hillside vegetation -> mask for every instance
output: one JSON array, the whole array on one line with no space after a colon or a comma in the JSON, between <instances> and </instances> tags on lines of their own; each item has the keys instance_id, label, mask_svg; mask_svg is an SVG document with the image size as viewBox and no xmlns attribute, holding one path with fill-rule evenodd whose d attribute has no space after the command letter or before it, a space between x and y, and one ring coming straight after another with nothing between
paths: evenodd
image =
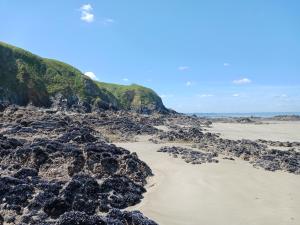
<instances>
[{"instance_id":1,"label":"hillside vegetation","mask_svg":"<svg viewBox=\"0 0 300 225\"><path fill-rule=\"evenodd\" d=\"M153 90L137 85L122 85L112 84L94 81L75 68L65 63L56 60L43 58L22 49L0 42L0 102L22 105L32 104L36 106L50 107L57 103L65 103L67 107L84 106L89 111L95 109L118 109L133 110L141 112L150 112L154 111L165 112L167 111L163 104L161 99Z\"/></svg>"},{"instance_id":2,"label":"hillside vegetation","mask_svg":"<svg viewBox=\"0 0 300 225\"><path fill-rule=\"evenodd\" d=\"M112 94L117 100L120 107L126 109L135 109L137 110L142 108L143 107L147 107L147 108L155 110L155 109L164 108L161 98L151 89L135 84L129 85L120 85L101 82L97 82L98 87L101 89L106 90Z\"/></svg>"}]
</instances>

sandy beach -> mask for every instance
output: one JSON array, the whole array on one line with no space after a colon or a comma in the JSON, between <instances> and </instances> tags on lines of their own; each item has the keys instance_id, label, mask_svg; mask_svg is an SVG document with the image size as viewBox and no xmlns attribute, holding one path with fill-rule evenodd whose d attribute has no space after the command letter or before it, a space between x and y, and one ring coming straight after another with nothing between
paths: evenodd
<instances>
[{"instance_id":1,"label":"sandy beach","mask_svg":"<svg viewBox=\"0 0 300 225\"><path fill-rule=\"evenodd\" d=\"M173 158L166 154L156 152L160 147L168 145L184 145L171 143L163 144L156 144L149 142L145 137L136 142L120 143L116 144L138 154L138 156L150 166L155 176L149 179L147 187L148 192L144 196L144 200L139 205L129 208L140 210L147 216L153 219L162 225L197 225L201 224L214 225L224 224L237 225L300 225L300 176L281 171L273 172L255 168L250 164L240 159L233 161L221 159L219 163L195 165L189 164L178 158ZM243 138L254 139L263 138L267 140L300 141L299 133L300 123L290 122L273 122L269 124L254 125L250 124L236 124L222 123L213 125L210 131L220 133L222 137L237 139Z\"/></svg>"},{"instance_id":2,"label":"sandy beach","mask_svg":"<svg viewBox=\"0 0 300 225\"><path fill-rule=\"evenodd\" d=\"M210 132L219 133L221 134L221 137L235 140L240 139L248 139L253 140L262 139L276 141L300 141L300 121L264 121L264 124L258 124L226 123L218 122L213 124L213 126L209 130Z\"/></svg>"}]
</instances>

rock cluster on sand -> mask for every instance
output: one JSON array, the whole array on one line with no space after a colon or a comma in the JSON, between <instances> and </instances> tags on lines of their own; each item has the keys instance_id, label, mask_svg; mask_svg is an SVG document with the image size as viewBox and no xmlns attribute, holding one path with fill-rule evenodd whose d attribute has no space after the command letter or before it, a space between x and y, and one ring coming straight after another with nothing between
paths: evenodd
<instances>
[{"instance_id":1,"label":"rock cluster on sand","mask_svg":"<svg viewBox=\"0 0 300 225\"><path fill-rule=\"evenodd\" d=\"M152 135L153 140L160 143L169 142L182 142L192 144L200 150L198 151L185 148L171 147L162 148L159 152L164 152L176 157L182 157L187 163L199 164L209 162L217 162L217 156L232 160L238 158L248 161L257 167L272 171L281 170L300 175L300 153L292 149L300 145L295 142L280 142L240 140L235 141L221 138L217 135L205 131L205 127L210 126L210 121L193 117L176 114L170 115L141 115L133 112L113 111L86 114L36 108L22 108L8 105L0 115L0 224L65 225L119 224L130 225L152 225L157 224L146 218L139 212L120 211L141 201L147 177L152 175L151 169L133 153L108 143L108 140L133 140L135 135ZM268 146L289 147L287 151L272 149ZM166 130L159 130L154 126L166 126Z\"/></svg>"},{"instance_id":2,"label":"rock cluster on sand","mask_svg":"<svg viewBox=\"0 0 300 225\"><path fill-rule=\"evenodd\" d=\"M206 153L185 148L178 147L172 146L174 147L163 147L158 150L158 152L168 153L174 157L175 158L177 158L179 156L187 163L195 164L212 163L218 163L218 160L214 158L218 156L218 154L216 153Z\"/></svg>"},{"instance_id":3,"label":"rock cluster on sand","mask_svg":"<svg viewBox=\"0 0 300 225\"><path fill-rule=\"evenodd\" d=\"M0 113L1 122L0 123L0 130L2 127L2 134L6 134L10 135L23 137L27 138L32 136L32 134L46 135L47 137L50 135L54 137L62 133L66 132L73 127L85 127L89 129L93 129L93 134L98 138L105 140L109 139L116 140L132 140L137 135L145 134L148 135L153 135L158 131L154 126L159 120L157 116L153 116L141 115L133 112L119 111L110 111L99 113L91 113L87 114L77 113L62 112L54 110L40 110L36 108L26 108L10 106L2 113Z\"/></svg>"},{"instance_id":4,"label":"rock cluster on sand","mask_svg":"<svg viewBox=\"0 0 300 225\"><path fill-rule=\"evenodd\" d=\"M2 115L0 143L0 224L65 225L123 224L128 225L155 225L156 223L145 217L138 211L130 212L120 210L139 203L143 197L142 195L145 191L146 178L152 175L151 169L145 163L138 159L137 155L126 150L105 142L102 136L87 124L83 125L82 121L76 120L70 116L54 115L40 112L36 112L34 117L22 116L32 112L13 110L6 115Z\"/></svg>"},{"instance_id":5,"label":"rock cluster on sand","mask_svg":"<svg viewBox=\"0 0 300 225\"><path fill-rule=\"evenodd\" d=\"M258 142L264 144L275 147L284 147L289 148L300 147L300 142L289 142L273 141L265 140L259 139Z\"/></svg>"},{"instance_id":6,"label":"rock cluster on sand","mask_svg":"<svg viewBox=\"0 0 300 225\"><path fill-rule=\"evenodd\" d=\"M193 143L197 148L203 152L217 153L231 157L237 157L250 162L256 167L260 167L270 171L281 170L296 174L300 174L300 152L290 149L287 151L272 149L267 145L276 146L297 147L299 143L297 142L274 142L259 140L261 141L241 140L232 140L220 138L218 135L203 131L200 127L183 127L173 126L173 129L159 133L152 141L155 143L160 142L180 142Z\"/></svg>"},{"instance_id":7,"label":"rock cluster on sand","mask_svg":"<svg viewBox=\"0 0 300 225\"><path fill-rule=\"evenodd\" d=\"M161 141L180 141L187 142L198 143L202 141L204 139L212 139L216 137L217 137L217 135L210 133L204 133L201 128L195 127L185 127L171 126L172 130L163 132L162 132L156 137Z\"/></svg>"},{"instance_id":8,"label":"rock cluster on sand","mask_svg":"<svg viewBox=\"0 0 300 225\"><path fill-rule=\"evenodd\" d=\"M282 150L271 149L266 145L260 144L254 141L246 140L231 140L219 138L212 139L204 139L197 147L204 150L209 151L215 150L219 153L224 155L237 157L250 162L255 166L261 167L267 170L272 171L281 170L296 174L300 174L300 152L296 152L295 150L290 150L286 151Z\"/></svg>"}]
</instances>

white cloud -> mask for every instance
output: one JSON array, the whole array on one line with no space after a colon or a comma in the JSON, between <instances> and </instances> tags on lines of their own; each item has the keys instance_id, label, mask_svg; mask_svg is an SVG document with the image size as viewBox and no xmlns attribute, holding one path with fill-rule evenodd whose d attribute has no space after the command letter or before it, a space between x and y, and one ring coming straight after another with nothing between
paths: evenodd
<instances>
[{"instance_id":1,"label":"white cloud","mask_svg":"<svg viewBox=\"0 0 300 225\"><path fill-rule=\"evenodd\" d=\"M85 21L86 22L90 23L94 21L94 14L92 12L93 9L91 5L89 4L84 4L86 5L82 5L80 9L81 13L81 20Z\"/></svg>"},{"instance_id":2,"label":"white cloud","mask_svg":"<svg viewBox=\"0 0 300 225\"><path fill-rule=\"evenodd\" d=\"M275 98L279 98L284 99L290 97L286 94L282 94L280 95L274 96Z\"/></svg>"},{"instance_id":3,"label":"white cloud","mask_svg":"<svg viewBox=\"0 0 300 225\"><path fill-rule=\"evenodd\" d=\"M196 96L203 98L209 97L213 97L215 95L211 94L200 94Z\"/></svg>"},{"instance_id":4,"label":"white cloud","mask_svg":"<svg viewBox=\"0 0 300 225\"><path fill-rule=\"evenodd\" d=\"M186 83L186 87L187 85L188 87L192 85L192 82L191 81L187 81Z\"/></svg>"},{"instance_id":5,"label":"white cloud","mask_svg":"<svg viewBox=\"0 0 300 225\"><path fill-rule=\"evenodd\" d=\"M129 80L130 79L126 78L121 79L126 82L129 82Z\"/></svg>"},{"instance_id":6,"label":"white cloud","mask_svg":"<svg viewBox=\"0 0 300 225\"><path fill-rule=\"evenodd\" d=\"M84 74L94 80L97 79L96 75L92 72L85 72Z\"/></svg>"},{"instance_id":7,"label":"white cloud","mask_svg":"<svg viewBox=\"0 0 300 225\"><path fill-rule=\"evenodd\" d=\"M87 12L83 11L85 12L82 12L81 19L82 20L86 22L90 23L94 21L94 14Z\"/></svg>"},{"instance_id":8,"label":"white cloud","mask_svg":"<svg viewBox=\"0 0 300 225\"><path fill-rule=\"evenodd\" d=\"M180 71L186 71L190 69L190 67L188 66L179 66L178 69Z\"/></svg>"},{"instance_id":9,"label":"white cloud","mask_svg":"<svg viewBox=\"0 0 300 225\"><path fill-rule=\"evenodd\" d=\"M240 85L244 84L248 84L252 82L250 79L246 78L241 78L243 79L235 80L232 82L235 84Z\"/></svg>"},{"instance_id":10,"label":"white cloud","mask_svg":"<svg viewBox=\"0 0 300 225\"><path fill-rule=\"evenodd\" d=\"M241 95L237 93L236 93L231 96L235 97L239 97Z\"/></svg>"},{"instance_id":11,"label":"white cloud","mask_svg":"<svg viewBox=\"0 0 300 225\"><path fill-rule=\"evenodd\" d=\"M115 23L115 20L111 18L106 18L102 20L103 25L107 26L111 24Z\"/></svg>"},{"instance_id":12,"label":"white cloud","mask_svg":"<svg viewBox=\"0 0 300 225\"><path fill-rule=\"evenodd\" d=\"M84 4L86 5L82 5L80 9L83 11L91 11L93 9L91 5L92 4Z\"/></svg>"},{"instance_id":13,"label":"white cloud","mask_svg":"<svg viewBox=\"0 0 300 225\"><path fill-rule=\"evenodd\" d=\"M230 63L224 63L223 65L226 67L230 66Z\"/></svg>"}]
</instances>

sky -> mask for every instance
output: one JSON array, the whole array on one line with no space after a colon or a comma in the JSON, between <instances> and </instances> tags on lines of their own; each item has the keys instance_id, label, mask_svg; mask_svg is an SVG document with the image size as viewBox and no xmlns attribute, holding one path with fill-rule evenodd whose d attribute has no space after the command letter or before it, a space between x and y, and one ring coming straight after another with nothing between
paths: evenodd
<instances>
[{"instance_id":1,"label":"sky","mask_svg":"<svg viewBox=\"0 0 300 225\"><path fill-rule=\"evenodd\" d=\"M154 89L161 97L165 105L180 112L217 112L222 113L235 112L300 112L300 0L205 0L149 0L65 0L38 1L34 0L0 0L0 40L25 49L44 57L57 59L73 65L92 78L100 81L124 84L140 84Z\"/></svg>"}]
</instances>

